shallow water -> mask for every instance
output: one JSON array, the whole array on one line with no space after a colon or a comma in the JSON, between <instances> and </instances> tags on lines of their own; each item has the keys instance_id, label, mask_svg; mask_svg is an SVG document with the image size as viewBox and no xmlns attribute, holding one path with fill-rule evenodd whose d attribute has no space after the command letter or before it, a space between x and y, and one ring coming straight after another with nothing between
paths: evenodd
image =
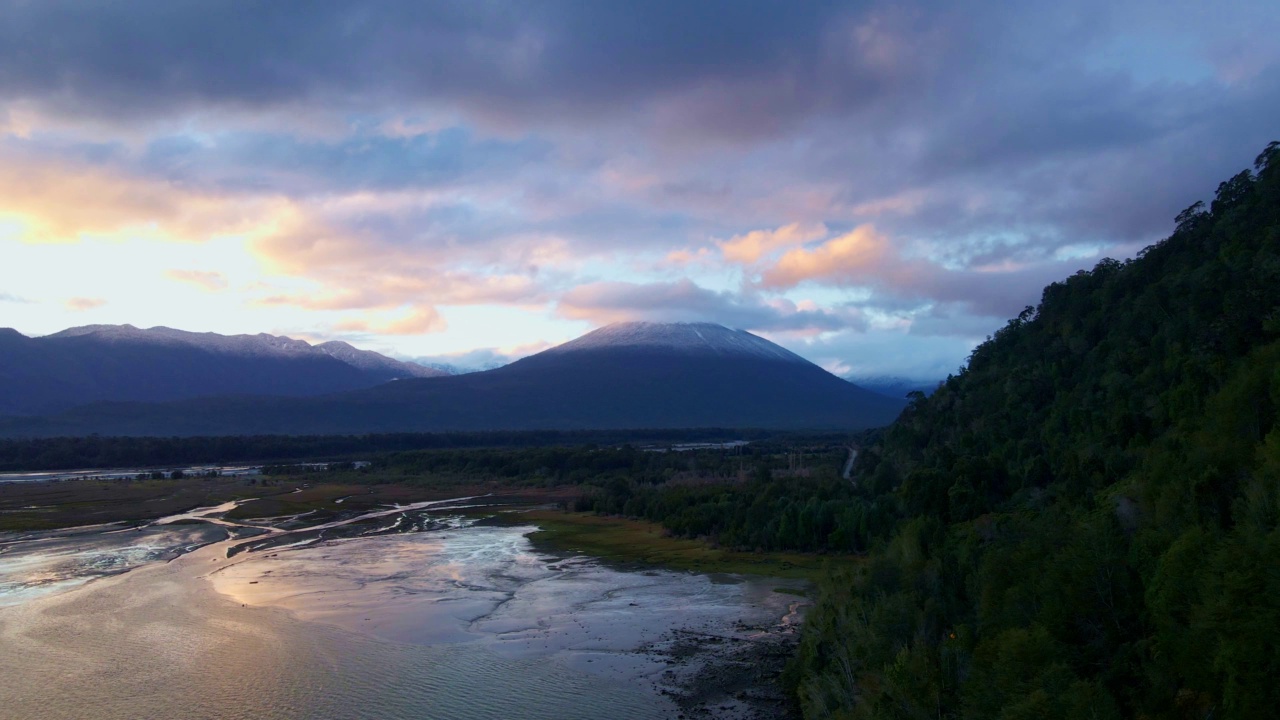
<instances>
[{"instance_id":1,"label":"shallow water","mask_svg":"<svg viewBox=\"0 0 1280 720\"><path fill-rule=\"evenodd\" d=\"M203 525L151 526L137 529L108 526L60 532L46 532L7 537L0 533L0 607L23 603L42 596L64 592L97 578L117 574L144 565L173 558L204 545L226 539L229 533L219 526Z\"/></svg>"},{"instance_id":2,"label":"shallow water","mask_svg":"<svg viewBox=\"0 0 1280 720\"><path fill-rule=\"evenodd\" d=\"M0 646L0 717L95 718L179 717L200 718L645 718L676 717L676 706L662 694L664 662L655 652L676 628L728 635L750 633L741 627L777 625L796 599L773 591L776 580L609 568L589 558L557 558L534 551L523 534L532 528L477 526L455 517L429 531L323 540L276 535L282 546L226 556L234 541L211 536L237 529L205 525L156 526L124 533L105 529L8 542L0 563ZM132 571L109 577L81 558L126 557ZM202 542L211 543L173 559L176 553ZM40 567L45 584L30 581Z\"/></svg>"}]
</instances>

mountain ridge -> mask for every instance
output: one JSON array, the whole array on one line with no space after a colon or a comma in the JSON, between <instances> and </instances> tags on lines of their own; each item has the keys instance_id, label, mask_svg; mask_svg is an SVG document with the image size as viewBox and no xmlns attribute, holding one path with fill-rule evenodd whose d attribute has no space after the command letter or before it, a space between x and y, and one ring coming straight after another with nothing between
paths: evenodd
<instances>
[{"instance_id":1,"label":"mountain ridge","mask_svg":"<svg viewBox=\"0 0 1280 720\"><path fill-rule=\"evenodd\" d=\"M431 377L445 373L352 348L314 346L302 340L266 334L234 335L189 332L161 326L142 330L132 325L91 325L69 328L47 336L29 337L11 328L0 329L0 414L31 415L54 413L96 401L167 401L210 395L245 393L258 394L316 395L368 387L402 377Z\"/></svg>"},{"instance_id":2,"label":"mountain ridge","mask_svg":"<svg viewBox=\"0 0 1280 720\"><path fill-rule=\"evenodd\" d=\"M292 434L336 434L381 432L708 427L755 427L775 429L855 429L882 425L892 420L906 403L861 389L758 336L717 326L647 324L611 326L587 335L591 341L555 347L493 370L438 378L410 378L369 388L309 398L290 398L241 395L163 403L100 403L41 418L0 423L0 434L11 436L107 434L145 435ZM725 340L707 347L707 332ZM683 341L670 343L673 334Z\"/></svg>"}]
</instances>

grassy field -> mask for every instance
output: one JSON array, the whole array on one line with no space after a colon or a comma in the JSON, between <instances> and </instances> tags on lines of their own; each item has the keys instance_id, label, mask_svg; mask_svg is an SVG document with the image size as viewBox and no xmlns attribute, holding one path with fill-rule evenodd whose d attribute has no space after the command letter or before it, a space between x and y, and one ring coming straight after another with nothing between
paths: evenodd
<instances>
[{"instance_id":1,"label":"grassy field","mask_svg":"<svg viewBox=\"0 0 1280 720\"><path fill-rule=\"evenodd\" d=\"M845 563L856 561L852 556L825 556L797 553L761 553L733 551L715 547L704 541L670 537L660 525L643 521L553 510L537 510L502 513L502 522L536 524L540 529L529 536L534 545L546 551L577 552L617 562L634 563L701 572L737 573L811 580L830 562Z\"/></svg>"}]
</instances>

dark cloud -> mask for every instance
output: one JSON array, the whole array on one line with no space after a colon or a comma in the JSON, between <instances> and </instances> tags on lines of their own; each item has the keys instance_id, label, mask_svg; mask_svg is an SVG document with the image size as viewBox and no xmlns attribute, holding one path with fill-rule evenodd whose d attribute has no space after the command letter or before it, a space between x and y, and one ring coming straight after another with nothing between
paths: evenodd
<instances>
[{"instance_id":1,"label":"dark cloud","mask_svg":"<svg viewBox=\"0 0 1280 720\"><path fill-rule=\"evenodd\" d=\"M629 199L648 206L630 212L719 216L718 230L740 232L759 224L838 219L869 200L911 190L926 192L918 210L890 229L895 235L945 237L958 244L994 231L1032 233L1049 246L1153 237L1168 228L1169 208L1198 193L1200 178L1221 176L1224 164L1269 140L1269 119L1280 113L1275 50L1249 28L1278 16L1259 2L1205 14L1195 3L1056 3L816 2L484 2L312 3L304 13L286 4L0 2L0 102L27 100L54 112L98 119L290 107L288 118L375 116L449 107L514 128L519 140L480 139L462 128L415 138L373 138L363 131L336 142L308 141L267 133L214 137L211 143L176 136L154 141L142 166L180 180L299 192L318 189L420 187L517 174L532 196L544 191L559 200L586 184L604 159L630 147L662 180ZM745 218L778 205L779 186L833 195L825 216ZM612 227L647 225L651 234L671 229L612 217L614 209L598 203L571 223L581 227L593 211ZM1125 63L1126 43L1187 50ZM1153 191L1133 201L1118 201L1116 176ZM1256 74L1228 83L1213 76L1215 62L1225 69L1258 66ZM1184 79L1155 72L1180 62L1198 73ZM1178 159L1173 172L1143 170ZM549 169L529 178L530 165Z\"/></svg>"},{"instance_id":2,"label":"dark cloud","mask_svg":"<svg viewBox=\"0 0 1280 720\"><path fill-rule=\"evenodd\" d=\"M527 138L511 140L476 137L471 130L458 127L407 137L390 137L379 134L364 134L333 140L303 138L281 133L231 133L200 141L184 135L165 136L151 141L134 165L139 171L162 176L185 185L212 186L239 191L250 188L299 194L341 191L423 189L478 183L509 176L525 167L545 161L550 149L546 142Z\"/></svg>"},{"instance_id":3,"label":"dark cloud","mask_svg":"<svg viewBox=\"0 0 1280 720\"><path fill-rule=\"evenodd\" d=\"M0 95L34 99L65 112L127 116L188 109L207 104L250 107L345 99L354 103L446 99L501 112L570 109L605 111L622 100L718 80L761 78L787 66L813 67L819 38L833 17L849 11L839 3L714 0L710 2L472 2L441 0L371 4L329 1L308 4L305 9L284 3L153 3L140 1L92 4L11 0L0 6Z\"/></svg>"}]
</instances>

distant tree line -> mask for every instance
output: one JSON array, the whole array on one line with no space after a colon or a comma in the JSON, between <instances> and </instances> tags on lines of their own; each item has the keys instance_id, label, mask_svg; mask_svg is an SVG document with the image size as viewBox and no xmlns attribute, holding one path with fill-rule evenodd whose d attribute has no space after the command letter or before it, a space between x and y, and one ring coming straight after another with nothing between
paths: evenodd
<instances>
[{"instance_id":1,"label":"distant tree line","mask_svg":"<svg viewBox=\"0 0 1280 720\"><path fill-rule=\"evenodd\" d=\"M739 439L756 440L776 436L776 432L747 429L698 428L685 430L553 431L518 431L378 434L337 436L266 436L258 435L203 437L111 437L99 436L29 439L0 439L0 471L24 471L192 464L275 463L279 461L359 459L384 453L447 448L526 447L727 441Z\"/></svg>"}]
</instances>

